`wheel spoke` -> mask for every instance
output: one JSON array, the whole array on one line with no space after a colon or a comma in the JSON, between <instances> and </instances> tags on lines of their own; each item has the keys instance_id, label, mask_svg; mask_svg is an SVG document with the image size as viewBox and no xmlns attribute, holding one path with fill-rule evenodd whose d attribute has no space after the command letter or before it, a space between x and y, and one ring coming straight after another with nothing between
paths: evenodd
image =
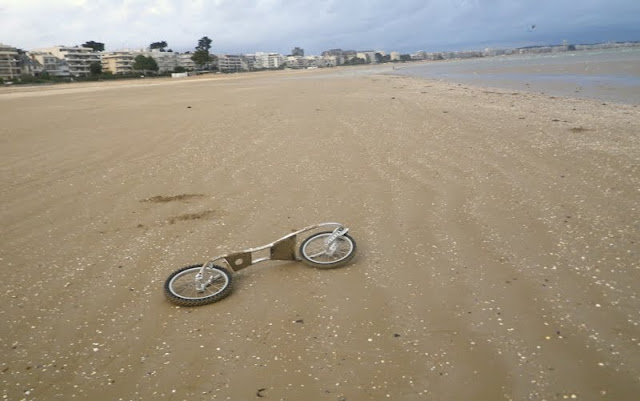
<instances>
[{"instance_id":1,"label":"wheel spoke","mask_svg":"<svg viewBox=\"0 0 640 401\"><path fill-rule=\"evenodd\" d=\"M330 233L325 233L317 236L306 243L303 247L302 251L305 257L313 262L321 264L330 264L338 262L348 256L353 249L353 245L351 241L342 237L338 237L333 244L337 245L335 250L330 255L328 252L328 247L325 243L326 238L332 234Z\"/></svg>"},{"instance_id":2,"label":"wheel spoke","mask_svg":"<svg viewBox=\"0 0 640 401\"><path fill-rule=\"evenodd\" d=\"M196 276L200 269L201 268L192 268L194 269L186 270L174 278L171 284L172 292L181 297L195 299L208 297L223 291L227 284L227 280L225 276L214 269L206 268L204 272L203 282L209 282L202 291L198 291L198 284L195 279Z\"/></svg>"}]
</instances>

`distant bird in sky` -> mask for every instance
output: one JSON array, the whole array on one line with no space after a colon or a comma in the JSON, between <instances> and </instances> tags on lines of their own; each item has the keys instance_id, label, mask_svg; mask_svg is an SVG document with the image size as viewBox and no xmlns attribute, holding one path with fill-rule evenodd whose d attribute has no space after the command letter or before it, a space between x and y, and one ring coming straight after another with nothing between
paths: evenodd
<instances>
[{"instance_id":1,"label":"distant bird in sky","mask_svg":"<svg viewBox=\"0 0 640 401\"><path fill-rule=\"evenodd\" d=\"M536 29L536 24L534 24L530 26L527 30L529 32L531 32Z\"/></svg>"}]
</instances>

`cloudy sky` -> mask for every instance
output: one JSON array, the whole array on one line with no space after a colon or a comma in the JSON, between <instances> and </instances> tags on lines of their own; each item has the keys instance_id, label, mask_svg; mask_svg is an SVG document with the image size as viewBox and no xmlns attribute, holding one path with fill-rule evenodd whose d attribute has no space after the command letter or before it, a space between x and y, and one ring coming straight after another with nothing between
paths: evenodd
<instances>
[{"instance_id":1,"label":"cloudy sky","mask_svg":"<svg viewBox=\"0 0 640 401\"><path fill-rule=\"evenodd\" d=\"M486 47L515 47L528 45L555 44L567 40L571 43L589 43L607 41L640 40L640 0L0 0L0 43L26 49L59 45L76 45L92 40L105 43L107 50L144 47L155 41L165 40L174 51L192 51L200 37L207 36L213 40L212 53L248 53L258 51L273 51L288 54L294 46L300 46L310 55L332 48L412 52L419 50L433 51L482 49Z\"/></svg>"}]
</instances>

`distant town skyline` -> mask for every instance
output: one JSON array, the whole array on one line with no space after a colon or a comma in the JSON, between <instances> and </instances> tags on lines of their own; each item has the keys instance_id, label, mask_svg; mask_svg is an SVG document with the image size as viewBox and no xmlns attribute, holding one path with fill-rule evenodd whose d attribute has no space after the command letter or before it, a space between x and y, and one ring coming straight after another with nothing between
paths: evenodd
<instances>
[{"instance_id":1,"label":"distant town skyline","mask_svg":"<svg viewBox=\"0 0 640 401\"><path fill-rule=\"evenodd\" d=\"M640 7L638 0L595 0L582 2L565 0L520 1L516 0L352 0L348 1L322 0L292 2L283 0L244 0L213 2L198 0L187 2L176 0L56 0L0 0L0 42L26 49L64 45L79 45L89 40L106 43L106 50L145 47L155 41L166 41L174 51L191 51L203 35L212 38L212 53L252 53L258 51L273 51L288 55L295 46L304 49L306 54L317 54L332 48L410 52L421 50L431 51L477 50L489 47L516 47L563 43L586 43L640 40L640 28L637 23Z\"/></svg>"}]
</instances>

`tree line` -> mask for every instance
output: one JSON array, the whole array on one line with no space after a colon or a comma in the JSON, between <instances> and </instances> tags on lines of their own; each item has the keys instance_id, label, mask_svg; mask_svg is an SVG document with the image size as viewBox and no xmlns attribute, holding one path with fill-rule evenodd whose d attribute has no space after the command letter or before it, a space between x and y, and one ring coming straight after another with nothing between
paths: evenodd
<instances>
[{"instance_id":1,"label":"tree line","mask_svg":"<svg viewBox=\"0 0 640 401\"><path fill-rule=\"evenodd\" d=\"M210 53L212 40L204 35L198 42L194 52L190 59L201 69L208 68L212 63L216 61L216 57ZM156 72L160 69L154 58L150 56L138 55L134 60L132 67L134 71L152 72ZM168 45L165 40L151 43L148 49L157 50L161 52L173 52L173 49L167 49ZM101 52L106 48L104 43L90 40L80 46L90 48L94 51ZM91 64L90 69L92 75L98 75L103 73L101 63L95 62ZM175 72L184 72L184 68L177 67Z\"/></svg>"}]
</instances>

